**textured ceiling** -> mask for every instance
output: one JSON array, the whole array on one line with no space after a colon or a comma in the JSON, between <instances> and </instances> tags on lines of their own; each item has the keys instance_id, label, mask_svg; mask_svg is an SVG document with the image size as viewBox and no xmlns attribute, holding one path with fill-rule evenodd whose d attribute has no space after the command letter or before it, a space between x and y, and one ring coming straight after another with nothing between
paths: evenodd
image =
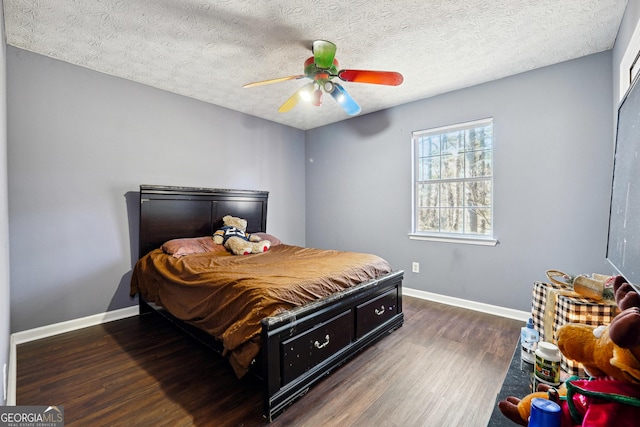
<instances>
[{"instance_id":1,"label":"textured ceiling","mask_svg":"<svg viewBox=\"0 0 640 427\"><path fill-rule=\"evenodd\" d=\"M313 40L324 39L335 43L341 68L400 71L404 76L404 83L397 87L350 83L342 84L360 105L364 114L609 49L613 46L627 0L416 0L391 1L375 0L218 0L3 0L7 44L64 61L305 130L350 118L330 97L325 96L321 107L300 104L288 113L277 113L278 107L306 81L296 80L243 90L242 84L278 77L301 74Z\"/></svg>"}]
</instances>

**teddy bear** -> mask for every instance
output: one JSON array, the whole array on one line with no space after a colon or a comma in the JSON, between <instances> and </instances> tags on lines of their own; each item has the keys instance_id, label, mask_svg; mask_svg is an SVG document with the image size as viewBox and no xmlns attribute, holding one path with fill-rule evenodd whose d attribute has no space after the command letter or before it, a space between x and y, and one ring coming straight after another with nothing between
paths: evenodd
<instances>
[{"instance_id":1,"label":"teddy bear","mask_svg":"<svg viewBox=\"0 0 640 427\"><path fill-rule=\"evenodd\" d=\"M621 311L608 325L598 327L569 323L560 327L558 333L558 347L566 358L582 363L590 378L584 379L573 377L566 381L558 392L542 383L536 392L521 399L511 396L498 403L500 411L508 418L518 424L526 426L530 412L531 402L534 397L550 398L561 406L561 427L578 426L637 426L640 421L640 296L622 276L617 276L612 283L616 302Z\"/></svg>"},{"instance_id":2,"label":"teddy bear","mask_svg":"<svg viewBox=\"0 0 640 427\"><path fill-rule=\"evenodd\" d=\"M253 253L265 252L271 247L271 242L267 240L262 240L258 235L246 233L247 223L245 219L234 217L230 215L223 216L223 227L216 230L213 236L214 243L223 244L233 255L245 255Z\"/></svg>"}]
</instances>

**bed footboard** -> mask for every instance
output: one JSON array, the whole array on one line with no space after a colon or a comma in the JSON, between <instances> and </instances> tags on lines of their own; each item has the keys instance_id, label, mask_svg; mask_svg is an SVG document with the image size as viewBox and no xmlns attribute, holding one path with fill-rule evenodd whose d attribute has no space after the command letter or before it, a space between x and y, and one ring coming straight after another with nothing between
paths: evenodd
<instances>
[{"instance_id":1,"label":"bed footboard","mask_svg":"<svg viewBox=\"0 0 640 427\"><path fill-rule=\"evenodd\" d=\"M298 398L306 393L310 387L364 348L401 326L404 320L402 309L402 287L403 271L396 271L385 276L310 304L299 307L278 316L262 319L261 370L264 376L264 415L271 421Z\"/></svg>"},{"instance_id":2,"label":"bed footboard","mask_svg":"<svg viewBox=\"0 0 640 427\"><path fill-rule=\"evenodd\" d=\"M262 319L261 351L251 372L263 380L264 415L270 422L298 398L305 394L311 386L346 362L357 353L401 326L405 320L402 310L402 287L403 271L397 271L322 299L288 311L278 316ZM207 333L176 318L161 307L146 301L140 296L140 314L156 312L182 330L218 353L222 355L223 345Z\"/></svg>"}]
</instances>

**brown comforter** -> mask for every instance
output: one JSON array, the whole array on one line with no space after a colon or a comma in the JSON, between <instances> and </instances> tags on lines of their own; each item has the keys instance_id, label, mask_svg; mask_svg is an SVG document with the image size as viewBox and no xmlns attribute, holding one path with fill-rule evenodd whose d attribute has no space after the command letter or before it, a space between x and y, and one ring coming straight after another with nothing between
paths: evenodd
<instances>
[{"instance_id":1,"label":"brown comforter","mask_svg":"<svg viewBox=\"0 0 640 427\"><path fill-rule=\"evenodd\" d=\"M245 374L251 362L258 353L262 319L388 273L392 270L386 261L375 255L347 252L313 249L287 245L278 245L263 253L243 256L235 256L224 252L197 254L176 258L166 254L160 249L154 250L140 259L134 269L131 284L131 296L139 293L147 300L165 308L176 317L195 325L221 340L226 352L230 352L230 362L239 377Z\"/></svg>"}]
</instances>

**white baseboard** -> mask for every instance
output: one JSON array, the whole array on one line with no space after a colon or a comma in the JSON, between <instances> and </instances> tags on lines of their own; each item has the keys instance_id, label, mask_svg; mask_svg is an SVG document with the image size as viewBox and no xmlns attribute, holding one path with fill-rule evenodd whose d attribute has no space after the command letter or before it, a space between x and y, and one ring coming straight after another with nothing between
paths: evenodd
<instances>
[{"instance_id":1,"label":"white baseboard","mask_svg":"<svg viewBox=\"0 0 640 427\"><path fill-rule=\"evenodd\" d=\"M17 345L44 338L100 324L135 316L139 314L139 306L133 306L76 319L71 320L15 333L10 335L9 368L6 405L12 406L16 406L16 395L17 365L16 348Z\"/></svg>"},{"instance_id":2,"label":"white baseboard","mask_svg":"<svg viewBox=\"0 0 640 427\"><path fill-rule=\"evenodd\" d=\"M16 406L16 382L17 368L16 364L17 360L16 355L16 348L15 341L13 335L11 335L10 340L9 359L8 366L9 370L8 374L7 387L7 394L6 405L11 406Z\"/></svg>"},{"instance_id":3,"label":"white baseboard","mask_svg":"<svg viewBox=\"0 0 640 427\"><path fill-rule=\"evenodd\" d=\"M414 297L454 306L503 317L519 320L525 322L531 317L531 313L473 301L428 292L404 287L402 289L403 295Z\"/></svg>"},{"instance_id":4,"label":"white baseboard","mask_svg":"<svg viewBox=\"0 0 640 427\"><path fill-rule=\"evenodd\" d=\"M15 340L16 345L52 336L59 334L76 330L129 317L134 316L139 314L139 308L137 305L120 309L97 314L81 318L44 326L12 334Z\"/></svg>"}]
</instances>

